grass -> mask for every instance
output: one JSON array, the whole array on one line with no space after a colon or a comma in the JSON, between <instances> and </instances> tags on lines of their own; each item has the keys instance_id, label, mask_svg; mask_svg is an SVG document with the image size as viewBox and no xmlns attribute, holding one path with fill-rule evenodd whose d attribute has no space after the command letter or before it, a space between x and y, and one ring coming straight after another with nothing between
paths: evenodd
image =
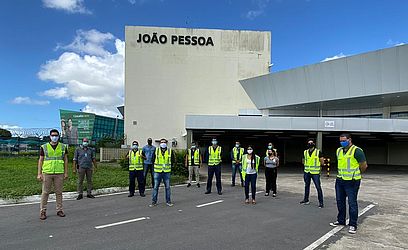
<instances>
[{"instance_id":1,"label":"grass","mask_svg":"<svg viewBox=\"0 0 408 250\"><path fill-rule=\"evenodd\" d=\"M41 182L37 181L37 157L14 157L12 158L0 158L0 198L13 199L37 194L41 194ZM96 189L110 187L128 187L128 171L122 169L118 163L98 163L97 171L93 177L93 188ZM76 191L77 187L77 176L74 176L72 172L72 163L69 163L69 176L68 180L64 181L64 187L63 191ZM174 175L172 175L171 182L173 184L181 183L185 181L185 177ZM147 180L147 187L151 182L149 173ZM84 180L84 187L86 190L86 180Z\"/></svg>"}]
</instances>

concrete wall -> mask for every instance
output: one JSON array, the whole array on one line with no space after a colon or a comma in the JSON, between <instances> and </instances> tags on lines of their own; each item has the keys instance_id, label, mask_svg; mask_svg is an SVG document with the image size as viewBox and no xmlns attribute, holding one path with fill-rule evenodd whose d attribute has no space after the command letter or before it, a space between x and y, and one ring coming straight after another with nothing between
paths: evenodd
<instances>
[{"instance_id":1,"label":"concrete wall","mask_svg":"<svg viewBox=\"0 0 408 250\"><path fill-rule=\"evenodd\" d=\"M271 32L239 31L234 31L199 29L143 27L127 26L125 34L126 47L125 54L125 130L128 144L135 139L144 144L147 138L159 139L163 137L169 139L176 138L180 147L185 147L185 114L202 114L237 115L240 109L255 109L254 105L241 86L238 81L247 78L267 74L271 56ZM184 43L187 35L207 38L211 37L213 44L205 46L180 44L179 41L172 43L172 36L183 36ZM168 37L167 43L141 43L137 42L139 35L147 34L151 37L154 33Z\"/></svg>"}]
</instances>

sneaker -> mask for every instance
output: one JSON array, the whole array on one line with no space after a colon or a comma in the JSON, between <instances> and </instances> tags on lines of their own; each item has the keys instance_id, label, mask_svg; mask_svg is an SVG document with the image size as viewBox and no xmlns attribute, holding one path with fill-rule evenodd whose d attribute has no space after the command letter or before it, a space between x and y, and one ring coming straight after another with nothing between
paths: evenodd
<instances>
[{"instance_id":1,"label":"sneaker","mask_svg":"<svg viewBox=\"0 0 408 250\"><path fill-rule=\"evenodd\" d=\"M310 203L311 202L302 200L300 203L300 204L305 205L309 205Z\"/></svg>"},{"instance_id":2,"label":"sneaker","mask_svg":"<svg viewBox=\"0 0 408 250\"><path fill-rule=\"evenodd\" d=\"M270 195L268 191L267 193L266 191L265 196L269 196Z\"/></svg>"},{"instance_id":3,"label":"sneaker","mask_svg":"<svg viewBox=\"0 0 408 250\"><path fill-rule=\"evenodd\" d=\"M157 206L157 203L153 202L153 203L149 205L149 207L153 207Z\"/></svg>"},{"instance_id":4,"label":"sneaker","mask_svg":"<svg viewBox=\"0 0 408 250\"><path fill-rule=\"evenodd\" d=\"M339 226L343 226L346 224L342 224L337 221L333 222L332 223L331 221L330 226L335 227Z\"/></svg>"},{"instance_id":5,"label":"sneaker","mask_svg":"<svg viewBox=\"0 0 408 250\"><path fill-rule=\"evenodd\" d=\"M197 187L200 188L200 183L197 183Z\"/></svg>"},{"instance_id":6,"label":"sneaker","mask_svg":"<svg viewBox=\"0 0 408 250\"><path fill-rule=\"evenodd\" d=\"M319 204L318 208L319 207L320 208L324 208L324 205L323 204Z\"/></svg>"},{"instance_id":7,"label":"sneaker","mask_svg":"<svg viewBox=\"0 0 408 250\"><path fill-rule=\"evenodd\" d=\"M143 197L147 196L143 193L140 193L141 198L142 197Z\"/></svg>"},{"instance_id":8,"label":"sneaker","mask_svg":"<svg viewBox=\"0 0 408 250\"><path fill-rule=\"evenodd\" d=\"M191 185L191 183L189 183L188 182L187 187L190 187Z\"/></svg>"},{"instance_id":9,"label":"sneaker","mask_svg":"<svg viewBox=\"0 0 408 250\"><path fill-rule=\"evenodd\" d=\"M210 194L212 192L210 191L206 191L205 194Z\"/></svg>"},{"instance_id":10,"label":"sneaker","mask_svg":"<svg viewBox=\"0 0 408 250\"><path fill-rule=\"evenodd\" d=\"M234 187L235 185L236 184L231 184L231 187Z\"/></svg>"},{"instance_id":11,"label":"sneaker","mask_svg":"<svg viewBox=\"0 0 408 250\"><path fill-rule=\"evenodd\" d=\"M349 232L351 234L356 234L356 232L357 228L353 226L350 226L349 229L348 233Z\"/></svg>"},{"instance_id":12,"label":"sneaker","mask_svg":"<svg viewBox=\"0 0 408 250\"><path fill-rule=\"evenodd\" d=\"M57 214L57 216L61 217L65 217L66 216L63 211L58 211Z\"/></svg>"},{"instance_id":13,"label":"sneaker","mask_svg":"<svg viewBox=\"0 0 408 250\"><path fill-rule=\"evenodd\" d=\"M46 211L42 211L40 214L40 220L44 220L48 217L46 215Z\"/></svg>"},{"instance_id":14,"label":"sneaker","mask_svg":"<svg viewBox=\"0 0 408 250\"><path fill-rule=\"evenodd\" d=\"M220 191L219 190L218 195L222 195L222 192Z\"/></svg>"},{"instance_id":15,"label":"sneaker","mask_svg":"<svg viewBox=\"0 0 408 250\"><path fill-rule=\"evenodd\" d=\"M273 193L272 196L275 197L276 197L276 193Z\"/></svg>"},{"instance_id":16,"label":"sneaker","mask_svg":"<svg viewBox=\"0 0 408 250\"><path fill-rule=\"evenodd\" d=\"M256 203L256 201L254 200L252 200L252 204L255 205Z\"/></svg>"},{"instance_id":17,"label":"sneaker","mask_svg":"<svg viewBox=\"0 0 408 250\"><path fill-rule=\"evenodd\" d=\"M245 204L249 204L249 199L246 199L245 202Z\"/></svg>"},{"instance_id":18,"label":"sneaker","mask_svg":"<svg viewBox=\"0 0 408 250\"><path fill-rule=\"evenodd\" d=\"M83 199L83 195L81 194L79 194L76 199L76 200L80 200Z\"/></svg>"},{"instance_id":19,"label":"sneaker","mask_svg":"<svg viewBox=\"0 0 408 250\"><path fill-rule=\"evenodd\" d=\"M94 195L90 194L89 195L88 193L87 198L91 198L94 199L96 197Z\"/></svg>"},{"instance_id":20,"label":"sneaker","mask_svg":"<svg viewBox=\"0 0 408 250\"><path fill-rule=\"evenodd\" d=\"M244 187L244 183L241 183L241 187Z\"/></svg>"},{"instance_id":21,"label":"sneaker","mask_svg":"<svg viewBox=\"0 0 408 250\"><path fill-rule=\"evenodd\" d=\"M169 207L175 206L174 205L174 204L170 202L169 202L165 204Z\"/></svg>"},{"instance_id":22,"label":"sneaker","mask_svg":"<svg viewBox=\"0 0 408 250\"><path fill-rule=\"evenodd\" d=\"M133 194L129 194L128 197L133 197L135 195Z\"/></svg>"}]
</instances>

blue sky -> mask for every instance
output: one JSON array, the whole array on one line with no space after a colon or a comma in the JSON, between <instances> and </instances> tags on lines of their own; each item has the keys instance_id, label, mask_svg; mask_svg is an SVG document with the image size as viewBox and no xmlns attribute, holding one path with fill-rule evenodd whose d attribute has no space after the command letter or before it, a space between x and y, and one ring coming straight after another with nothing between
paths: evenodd
<instances>
[{"instance_id":1,"label":"blue sky","mask_svg":"<svg viewBox=\"0 0 408 250\"><path fill-rule=\"evenodd\" d=\"M408 0L372 0L368 1L342 0L211 0L202 1L180 0L3 0L0 3L0 29L1 33L0 46L0 126L8 128L14 126L27 128L59 126L59 109L82 110L115 116L115 106L123 103L123 65L124 25L130 25L255 30L272 31L272 58L274 72L322 61L327 58L334 58L389 47L408 42Z\"/></svg>"}]
</instances>

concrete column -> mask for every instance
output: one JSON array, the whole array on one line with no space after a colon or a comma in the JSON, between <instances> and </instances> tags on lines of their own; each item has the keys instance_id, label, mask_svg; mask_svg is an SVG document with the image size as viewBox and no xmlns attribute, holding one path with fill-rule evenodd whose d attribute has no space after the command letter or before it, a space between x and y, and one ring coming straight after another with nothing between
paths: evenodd
<instances>
[{"instance_id":1,"label":"concrete column","mask_svg":"<svg viewBox=\"0 0 408 250\"><path fill-rule=\"evenodd\" d=\"M190 148L191 148L191 146L193 138L193 131L191 130L187 130L186 142L187 144L187 149Z\"/></svg>"},{"instance_id":2,"label":"concrete column","mask_svg":"<svg viewBox=\"0 0 408 250\"><path fill-rule=\"evenodd\" d=\"M317 133L316 144L317 148L321 150L322 151L323 151L323 147L322 142L323 144L322 139L323 139L322 132L320 131L318 132Z\"/></svg>"},{"instance_id":3,"label":"concrete column","mask_svg":"<svg viewBox=\"0 0 408 250\"><path fill-rule=\"evenodd\" d=\"M268 117L269 115L269 109L264 109L260 111L262 112L262 115L264 117Z\"/></svg>"},{"instance_id":4,"label":"concrete column","mask_svg":"<svg viewBox=\"0 0 408 250\"><path fill-rule=\"evenodd\" d=\"M390 119L391 108L389 107L384 107L383 110L383 118L386 119Z\"/></svg>"}]
</instances>

